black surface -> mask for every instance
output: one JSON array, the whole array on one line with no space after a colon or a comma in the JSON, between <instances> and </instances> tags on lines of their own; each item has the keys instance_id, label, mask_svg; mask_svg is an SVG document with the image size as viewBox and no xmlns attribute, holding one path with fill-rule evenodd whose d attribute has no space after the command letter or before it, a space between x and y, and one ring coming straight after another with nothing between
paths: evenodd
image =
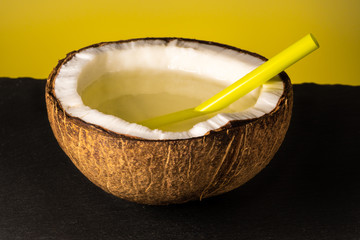
<instances>
[{"instance_id":1,"label":"black surface","mask_svg":"<svg viewBox=\"0 0 360 240\"><path fill-rule=\"evenodd\" d=\"M198 239L360 239L360 159L359 155L360 139L360 87L318 85L312 84L294 85L295 99L292 122L285 141L269 166L247 184L229 193L212 198L180 205L160 206L143 206L116 198L104 192L91 183L76 169L57 144L47 120L44 98L44 81L29 79L2 79L0 84L0 239Z\"/></svg>"}]
</instances>

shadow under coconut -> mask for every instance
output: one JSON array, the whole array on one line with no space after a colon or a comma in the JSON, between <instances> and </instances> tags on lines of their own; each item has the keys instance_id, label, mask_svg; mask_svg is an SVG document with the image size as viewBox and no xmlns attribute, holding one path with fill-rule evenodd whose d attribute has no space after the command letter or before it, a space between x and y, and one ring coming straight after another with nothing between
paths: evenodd
<instances>
[{"instance_id":1,"label":"shadow under coconut","mask_svg":"<svg viewBox=\"0 0 360 240\"><path fill-rule=\"evenodd\" d=\"M305 84L294 86L294 105L292 121L284 143L268 166L254 178L240 188L225 194L200 201L195 201L179 205L159 206L140 205L122 200L104 192L89 181L80 173L62 151L53 136L46 115L44 95L45 82L31 79L0 79L0 128L0 233L1 239L200 239L357 239L360 235L360 177L358 173L360 166L358 154L360 127L359 99L360 87L336 86Z\"/></svg>"}]
</instances>

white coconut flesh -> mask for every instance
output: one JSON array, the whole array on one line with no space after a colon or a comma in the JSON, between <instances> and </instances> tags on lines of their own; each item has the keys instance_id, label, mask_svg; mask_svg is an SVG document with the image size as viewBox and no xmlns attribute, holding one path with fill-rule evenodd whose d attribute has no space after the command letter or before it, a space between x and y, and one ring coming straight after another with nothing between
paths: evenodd
<instances>
[{"instance_id":1,"label":"white coconut flesh","mask_svg":"<svg viewBox=\"0 0 360 240\"><path fill-rule=\"evenodd\" d=\"M79 118L88 123L97 125L117 133L148 139L158 140L165 139L184 139L202 136L211 130L218 129L233 120L247 120L260 117L272 111L276 106L284 90L283 81L277 76L232 104L221 112L153 130L138 124L136 122L160 115L196 106L224 88L236 81L263 63L264 61L252 55L215 45L210 45L193 41L185 41L177 39L169 41L147 39L120 43L109 44L94 48L88 48L79 52L61 67L55 81L55 95L68 115ZM107 103L119 105L110 107L106 107Z\"/></svg>"}]
</instances>

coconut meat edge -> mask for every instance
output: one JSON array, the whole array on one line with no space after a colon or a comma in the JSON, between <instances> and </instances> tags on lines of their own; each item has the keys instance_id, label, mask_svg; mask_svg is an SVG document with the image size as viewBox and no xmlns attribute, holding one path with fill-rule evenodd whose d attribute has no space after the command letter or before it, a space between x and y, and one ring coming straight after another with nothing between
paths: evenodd
<instances>
[{"instance_id":1,"label":"coconut meat edge","mask_svg":"<svg viewBox=\"0 0 360 240\"><path fill-rule=\"evenodd\" d=\"M85 88L105 73L139 68L177 70L195 73L210 77L225 86L230 85L263 63L261 59L254 56L214 45L176 40L169 41L153 40L140 40L118 44L109 44L96 48L88 48L79 52L71 59L62 66L55 80L55 94L65 111L70 115L81 119L86 122L97 125L117 133L129 135L147 139L159 140L164 139L184 139L202 136L211 130L218 129L233 120L246 120L260 117L272 111L276 106L284 90L284 85L280 78L276 77L244 96L244 98L256 98L254 105L242 111L233 113L221 113L205 121L199 122L187 131L177 132L169 132L156 129L152 130L144 126L126 121L116 116L105 114L84 104L77 90Z\"/></svg>"}]
</instances>

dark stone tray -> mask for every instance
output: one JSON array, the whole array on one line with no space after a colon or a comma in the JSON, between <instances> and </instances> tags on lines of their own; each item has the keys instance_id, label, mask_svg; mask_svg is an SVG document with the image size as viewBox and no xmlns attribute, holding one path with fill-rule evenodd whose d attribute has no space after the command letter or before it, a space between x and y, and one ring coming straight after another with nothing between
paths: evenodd
<instances>
[{"instance_id":1,"label":"dark stone tray","mask_svg":"<svg viewBox=\"0 0 360 240\"><path fill-rule=\"evenodd\" d=\"M138 239L197 239L317 239L360 239L360 87L333 85L302 84L294 86L294 105L292 121L284 143L269 165L259 175L243 186L226 194L197 202L192 202L180 205L160 206L144 206L122 200L107 194L87 180L73 165L58 145L52 133L47 119L44 96L45 81L26 78L18 79L0 78L0 239Z\"/></svg>"}]
</instances>

